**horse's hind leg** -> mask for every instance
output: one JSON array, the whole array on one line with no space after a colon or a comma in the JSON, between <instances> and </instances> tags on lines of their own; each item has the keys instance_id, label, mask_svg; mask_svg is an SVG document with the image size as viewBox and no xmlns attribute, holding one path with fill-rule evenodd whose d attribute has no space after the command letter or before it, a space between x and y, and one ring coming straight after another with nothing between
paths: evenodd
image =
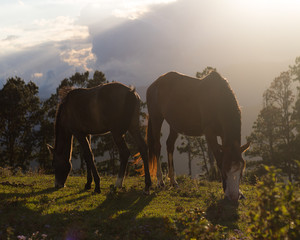
<instances>
[{"instance_id":1,"label":"horse's hind leg","mask_svg":"<svg viewBox=\"0 0 300 240\"><path fill-rule=\"evenodd\" d=\"M122 187L126 169L128 161L130 154L129 150L125 142L124 138L121 134L117 133L112 133L113 135L114 141L118 148L120 157L120 167L117 180L115 185L117 188L121 188Z\"/></svg>"},{"instance_id":2,"label":"horse's hind leg","mask_svg":"<svg viewBox=\"0 0 300 240\"><path fill-rule=\"evenodd\" d=\"M177 186L178 184L176 180L175 179L175 173L174 168L173 155L175 142L178 136L178 133L176 132L170 127L170 132L166 143L167 147L168 157L168 177L170 178L170 182L172 186Z\"/></svg>"},{"instance_id":3,"label":"horse's hind leg","mask_svg":"<svg viewBox=\"0 0 300 240\"><path fill-rule=\"evenodd\" d=\"M85 186L85 189L90 189L91 187L92 178L91 173L92 172L95 184L95 190L93 190L97 193L99 193L101 192L100 187L100 178L94 162L94 157L91 149L90 142L90 138L89 138L85 136L75 135L83 150L83 152L84 158L87 164L87 182Z\"/></svg>"},{"instance_id":4,"label":"horse's hind leg","mask_svg":"<svg viewBox=\"0 0 300 240\"><path fill-rule=\"evenodd\" d=\"M142 137L138 126L135 125L130 127L129 132L135 141L138 146L138 149L140 153L144 164L145 182L145 193L149 193L149 190L151 186L151 180L149 170L148 155L147 146L143 138Z\"/></svg>"}]
</instances>

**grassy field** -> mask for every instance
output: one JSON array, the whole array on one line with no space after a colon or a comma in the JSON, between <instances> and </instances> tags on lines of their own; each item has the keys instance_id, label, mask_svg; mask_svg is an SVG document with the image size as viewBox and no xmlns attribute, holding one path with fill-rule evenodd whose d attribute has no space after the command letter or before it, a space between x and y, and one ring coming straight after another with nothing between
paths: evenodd
<instances>
[{"instance_id":1,"label":"grassy field","mask_svg":"<svg viewBox=\"0 0 300 240\"><path fill-rule=\"evenodd\" d=\"M54 176L37 174L31 174L11 176L3 174L0 178L0 239L66 239L70 240L81 239L189 239L196 235L198 239L252 239L249 234L250 221L249 212L257 201L257 195L253 186L242 184L241 189L247 198L235 205L223 199L223 195L220 183L192 180L186 177L178 177L179 188L171 188L167 185L164 189L153 188L150 195L143 195L144 182L143 177L127 177L124 182L125 187L116 191L111 186L115 181L115 177L101 177L101 194L95 194L91 191L84 191L85 177L71 176L67 179L67 187L57 190L53 189L54 181Z\"/></svg>"}]
</instances>

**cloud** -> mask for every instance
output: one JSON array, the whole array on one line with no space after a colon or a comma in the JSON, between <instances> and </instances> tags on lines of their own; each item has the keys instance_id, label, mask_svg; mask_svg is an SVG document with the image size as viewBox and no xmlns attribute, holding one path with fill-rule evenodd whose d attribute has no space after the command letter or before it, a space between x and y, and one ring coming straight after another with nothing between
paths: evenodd
<instances>
[{"instance_id":1,"label":"cloud","mask_svg":"<svg viewBox=\"0 0 300 240\"><path fill-rule=\"evenodd\" d=\"M89 37L88 27L87 24L94 20L89 17L92 12L92 17L98 21L108 18L134 19L138 18L148 12L151 5L160 5L176 1L174 0L142 0L138 1L134 0L127 1L119 0L92 0L88 1L82 0L59 0L31 1L25 4L20 0L16 3L10 2L1 7L1 14L4 20L0 24L0 56L2 56L26 49L27 48L53 41L56 42L74 39L83 39ZM79 19L80 14L86 10L86 15L85 20ZM8 14L12 12L15 12L14 19Z\"/></svg>"},{"instance_id":2,"label":"cloud","mask_svg":"<svg viewBox=\"0 0 300 240\"><path fill-rule=\"evenodd\" d=\"M113 15L120 18L127 18L131 20L134 20L140 17L144 14L148 12L150 10L146 7L141 7L137 8L121 9L116 9L113 11Z\"/></svg>"},{"instance_id":3,"label":"cloud","mask_svg":"<svg viewBox=\"0 0 300 240\"><path fill-rule=\"evenodd\" d=\"M29 80L36 72L44 75L37 79L42 86L52 86L48 89L54 89L55 85L64 78L72 75L75 71L98 70L103 71L109 80L114 80L138 86L147 85L163 73L173 70L193 75L207 66L212 66L226 73L226 66L232 66L241 63L245 66L249 63L275 61L286 62L294 59L300 51L299 46L300 37L296 30L299 23L299 10L281 7L281 11L274 13L274 8L266 9L258 15L255 10L261 8L255 8L250 1L245 5L236 1L223 2L214 0L204 1L192 0L164 1L160 0L144 1L123 1L119 0L83 1L79 0L75 3L81 6L81 11L75 6L77 13L67 17L62 15L51 17L47 16L37 18L28 25L9 25L4 27L0 24L0 64L0 79L16 75ZM70 10L71 1L48 0L39 3L40 9L46 4L55 8ZM7 51L14 52L19 49L18 53L7 55ZM251 86L251 82L244 81L244 86ZM254 3L259 4L260 0ZM117 18L116 13L120 14Z\"/></svg>"},{"instance_id":4,"label":"cloud","mask_svg":"<svg viewBox=\"0 0 300 240\"><path fill-rule=\"evenodd\" d=\"M2 40L5 41L9 41L10 42L15 40L19 38L19 36L13 35L8 35L7 37Z\"/></svg>"},{"instance_id":5,"label":"cloud","mask_svg":"<svg viewBox=\"0 0 300 240\"><path fill-rule=\"evenodd\" d=\"M91 52L92 47L87 47L89 48L78 49L80 50L72 49L66 50L61 52L60 55L62 60L67 63L71 66L82 68L86 71L91 71L94 69L89 68L89 66L92 62L92 65L96 59L95 55Z\"/></svg>"},{"instance_id":6,"label":"cloud","mask_svg":"<svg viewBox=\"0 0 300 240\"><path fill-rule=\"evenodd\" d=\"M207 66L215 67L228 78L234 89L243 90L239 94L242 104L254 99L258 102L267 83L274 76L287 68L299 54L300 34L295 30L300 23L299 15L296 10L287 5L274 14L275 7L263 9L263 14L256 14L257 7L248 1L248 5L239 4L235 1L222 2L218 1L208 1L186 0L166 5L153 6L147 13L134 20L124 22L104 31L99 31L103 22L91 25L90 30L92 42L92 52L97 58L95 68L104 72L109 80L114 80L138 86L148 85L163 73L174 70L193 76ZM250 16L256 15L255 20ZM261 4L258 0L255 4Z\"/></svg>"},{"instance_id":7,"label":"cloud","mask_svg":"<svg viewBox=\"0 0 300 240\"><path fill-rule=\"evenodd\" d=\"M0 78L3 84L9 77L19 76L27 82L31 80L39 86L40 90L40 95L43 97L47 97L52 93L54 93L56 88L63 79L71 76L76 72L82 72L92 68L94 63L90 56L92 56L90 51L91 47L90 43L83 40L79 40L75 41L64 41L53 44L51 43L43 44L23 50L5 57L0 58Z\"/></svg>"},{"instance_id":8,"label":"cloud","mask_svg":"<svg viewBox=\"0 0 300 240\"><path fill-rule=\"evenodd\" d=\"M188 4L184 1L180 1L169 5L153 7L146 15L133 21L128 21L104 32L97 32L98 25L89 27L93 46L93 52L97 57L96 67L106 73L108 78L131 84L144 85L153 80L161 74L171 70L175 70L194 74L197 68L201 68L205 63L200 60L200 56L207 53L210 49L205 49L200 52L198 47L209 41L205 36L201 36L198 32L205 25L199 18L199 10L192 4ZM182 12L189 13L183 17Z\"/></svg>"},{"instance_id":9,"label":"cloud","mask_svg":"<svg viewBox=\"0 0 300 240\"><path fill-rule=\"evenodd\" d=\"M30 28L25 28L22 26L16 26L1 28L2 34L8 36L0 41L0 56L11 52L15 52L19 51L45 43L50 42L58 42L67 40L71 39L76 40L81 39L85 39L89 37L88 27L86 26L76 24L76 20L74 18L63 16L59 16L53 19L40 19L36 20L31 24Z\"/></svg>"},{"instance_id":10,"label":"cloud","mask_svg":"<svg viewBox=\"0 0 300 240\"><path fill-rule=\"evenodd\" d=\"M120 5L113 11L113 15L120 18L126 18L132 20L138 19L146 13L150 11L150 7L156 5L171 3L177 1L175 0L145 0L141 1L122 1L121 4L117 4Z\"/></svg>"},{"instance_id":11,"label":"cloud","mask_svg":"<svg viewBox=\"0 0 300 240\"><path fill-rule=\"evenodd\" d=\"M39 78L43 77L43 73L34 73L33 76L35 78Z\"/></svg>"}]
</instances>

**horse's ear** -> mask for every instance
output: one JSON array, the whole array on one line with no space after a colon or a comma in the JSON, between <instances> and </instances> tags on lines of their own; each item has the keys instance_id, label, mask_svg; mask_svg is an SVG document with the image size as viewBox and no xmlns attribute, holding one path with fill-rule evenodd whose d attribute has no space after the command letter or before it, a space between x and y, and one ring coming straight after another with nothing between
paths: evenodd
<instances>
[{"instance_id":1,"label":"horse's ear","mask_svg":"<svg viewBox=\"0 0 300 240\"><path fill-rule=\"evenodd\" d=\"M47 144L47 148L50 154L52 155L54 151L54 149L51 145Z\"/></svg>"},{"instance_id":2,"label":"horse's ear","mask_svg":"<svg viewBox=\"0 0 300 240\"><path fill-rule=\"evenodd\" d=\"M252 142L249 142L244 145L240 147L241 151L241 153L242 153L248 150L250 146L250 143Z\"/></svg>"}]
</instances>

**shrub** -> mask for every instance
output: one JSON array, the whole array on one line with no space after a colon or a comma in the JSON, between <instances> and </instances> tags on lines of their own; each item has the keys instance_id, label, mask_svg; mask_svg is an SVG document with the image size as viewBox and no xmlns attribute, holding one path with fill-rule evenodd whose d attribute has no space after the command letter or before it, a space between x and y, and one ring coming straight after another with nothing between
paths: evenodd
<instances>
[{"instance_id":1,"label":"shrub","mask_svg":"<svg viewBox=\"0 0 300 240\"><path fill-rule=\"evenodd\" d=\"M300 201L295 194L293 185L290 182L286 185L277 182L277 177L280 171L275 169L274 167L270 167L264 166L268 174L261 179L263 180L257 184L257 202L251 212L250 210L251 225L248 230L254 239L300 239Z\"/></svg>"},{"instance_id":2,"label":"shrub","mask_svg":"<svg viewBox=\"0 0 300 240\"><path fill-rule=\"evenodd\" d=\"M201 211L201 210L198 208L186 211L180 216L176 222L177 229L178 229L180 234L179 234L182 239L201 239L205 240L216 239L225 239L226 235L225 229L226 228L219 225L214 225L209 222L205 217L205 212Z\"/></svg>"}]
</instances>

